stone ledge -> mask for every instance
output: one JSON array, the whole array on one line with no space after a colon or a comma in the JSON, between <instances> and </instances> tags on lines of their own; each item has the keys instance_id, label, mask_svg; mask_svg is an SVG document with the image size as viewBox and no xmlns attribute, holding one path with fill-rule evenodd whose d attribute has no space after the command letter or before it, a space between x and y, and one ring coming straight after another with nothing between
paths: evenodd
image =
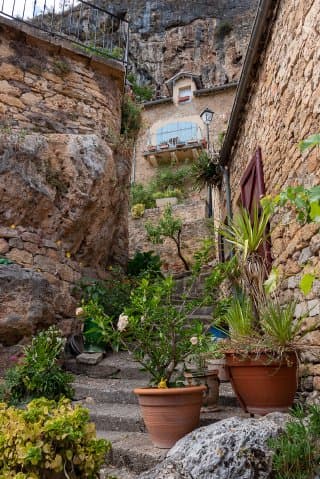
<instances>
[{"instance_id":1,"label":"stone ledge","mask_svg":"<svg viewBox=\"0 0 320 479\"><path fill-rule=\"evenodd\" d=\"M10 19L0 16L0 28L4 28L11 31L14 34L21 37L21 33L25 35L25 43L34 46L46 48L48 50L53 53L62 54L73 59L79 60L83 63L85 63L93 69L98 71L104 75L108 75L112 74L119 82L124 83L125 67L121 62L114 59L107 59L93 54L89 54L80 50L81 46L79 44L79 49L74 47L71 40L56 37L52 34L40 30L30 25L16 20Z\"/></svg>"}]
</instances>

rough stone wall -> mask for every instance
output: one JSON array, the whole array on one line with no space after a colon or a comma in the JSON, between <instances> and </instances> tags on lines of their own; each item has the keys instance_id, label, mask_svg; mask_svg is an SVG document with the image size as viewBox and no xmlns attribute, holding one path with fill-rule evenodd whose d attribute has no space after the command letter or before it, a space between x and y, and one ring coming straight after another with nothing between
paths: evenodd
<instances>
[{"instance_id":1,"label":"rough stone wall","mask_svg":"<svg viewBox=\"0 0 320 479\"><path fill-rule=\"evenodd\" d=\"M268 45L252 85L245 112L232 153L231 174L231 185L234 207L240 193L239 182L247 164L259 145L262 150L265 182L267 194L273 194L290 185L302 184L307 187L320 183L320 148L301 154L298 147L298 141L314 133L319 131L320 97L319 27L320 11L320 3L316 0L307 0L303 2L292 0L284 0L279 3L279 8ZM315 281L311 292L307 297L303 296L298 287L302 275L307 272L320 272L320 236L315 225L302 226L296 223L294 212L282 212L274 218L272 226L272 253L275 266L279 267L284 276L283 291L284 299L294 298L298 301L296 315L307 314L306 324L310 325L320 318L320 279ZM320 367L319 363L320 339L320 331L315 331L306 337L308 351L304 354L305 366L303 370L305 387L310 390L314 387L320 390Z\"/></svg>"},{"instance_id":2,"label":"rough stone wall","mask_svg":"<svg viewBox=\"0 0 320 479\"><path fill-rule=\"evenodd\" d=\"M168 94L163 82L182 70L190 70L194 73L202 75L205 86L227 83L239 77L257 5L257 0L214 0L206 2L195 0L188 1L182 0L114 0L110 2L101 0L101 4L111 11L124 16L130 21L130 68L143 80L155 85L160 85L163 94ZM223 34L223 25L227 25L232 28L227 34Z\"/></svg>"},{"instance_id":3,"label":"rough stone wall","mask_svg":"<svg viewBox=\"0 0 320 479\"><path fill-rule=\"evenodd\" d=\"M145 226L145 222L157 223L163 212L163 208L155 208L146 210L143 217L138 219L133 219L130 215L129 220L130 241L129 242L129 254L132 258L136 251L149 251L151 250L160 255L163 265L163 270L177 273L185 271L183 264L177 255L175 243L172 240L166 239L163 244L155 245L148 241ZM189 263L192 260L194 252L201 247L201 240L210 235L205 218L205 206L203 201L194 201L190 200L180 204L176 205L172 207L173 215L182 219L183 223L182 233L181 237L182 241L182 252Z\"/></svg>"},{"instance_id":4,"label":"rough stone wall","mask_svg":"<svg viewBox=\"0 0 320 479\"><path fill-rule=\"evenodd\" d=\"M0 19L0 254L14 261L18 266L6 267L7 275L2 274L0 284L0 342L10 343L34 332L45 322L59 321L66 333L70 332L76 303L71 294L73 283L83 275L104 275L109 263L125 264L128 253L128 182L130 171L130 159L115 150L108 138L119 136L124 70L119 62L90 57L74 50L70 44L55 40L28 27ZM22 283L28 289L31 307L23 309ZM11 280L18 287L19 294L10 293L7 287ZM48 306L42 310L51 311L46 320L38 307L41 301ZM20 328L20 337L7 334L10 329L19 330L19 324L28 325ZM32 295L41 298L34 307ZM37 288L31 286L40 282L42 277L43 287Z\"/></svg>"}]
</instances>

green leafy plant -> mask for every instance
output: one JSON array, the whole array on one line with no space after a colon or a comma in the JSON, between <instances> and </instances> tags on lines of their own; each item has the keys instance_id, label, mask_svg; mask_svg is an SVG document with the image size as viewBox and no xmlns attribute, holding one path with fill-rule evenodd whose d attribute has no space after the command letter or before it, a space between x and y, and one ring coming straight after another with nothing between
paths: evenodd
<instances>
[{"instance_id":1,"label":"green leafy plant","mask_svg":"<svg viewBox=\"0 0 320 479\"><path fill-rule=\"evenodd\" d=\"M97 347L104 350L108 344L115 351L119 350L121 341L119 332L115 326L112 318L104 312L103 307L93 300L91 300L83 305L83 310L85 318L84 336L87 345L89 345L89 349L93 346Z\"/></svg>"},{"instance_id":2,"label":"green leafy plant","mask_svg":"<svg viewBox=\"0 0 320 479\"><path fill-rule=\"evenodd\" d=\"M144 215L145 209L145 205L140 203L139 203L132 206L131 211L131 215L133 219L137 219L142 217Z\"/></svg>"},{"instance_id":3,"label":"green leafy plant","mask_svg":"<svg viewBox=\"0 0 320 479\"><path fill-rule=\"evenodd\" d=\"M137 288L133 290L131 297L131 303L129 307L125 308L124 313L119 319L118 328L130 335L130 341L125 340L127 348L132 351L134 357L151 376L151 383L155 385L161 383L170 386L174 381L173 376L178 364L184 361L190 354L194 354L200 346L204 337L203 324L199 321L189 320L188 316L194 307L192 303L185 301L183 305L177 306L174 302L175 281L170 277L153 280L143 278Z\"/></svg>"},{"instance_id":4,"label":"green leafy plant","mask_svg":"<svg viewBox=\"0 0 320 479\"><path fill-rule=\"evenodd\" d=\"M32 400L25 409L18 409L14 407L9 407L5 404L0 404L0 479L46 479L56 474L67 479L96 479L100 468L104 462L106 453L112 448L110 442L100 439L96 439L95 427L93 423L89 423L89 414L87 410L79 406L73 408L68 400L64 399L57 403L43 398Z\"/></svg>"},{"instance_id":5,"label":"green leafy plant","mask_svg":"<svg viewBox=\"0 0 320 479\"><path fill-rule=\"evenodd\" d=\"M300 406L292 411L292 417L287 423L285 427L284 432L277 437L269 440L269 446L273 452L272 461L274 479L308 479L316 476L320 463L320 444L319 440L320 434L320 410L319 406L312 406L305 409Z\"/></svg>"},{"instance_id":6,"label":"green leafy plant","mask_svg":"<svg viewBox=\"0 0 320 479\"><path fill-rule=\"evenodd\" d=\"M130 277L139 277L147 274L151 277L161 276L161 261L160 256L156 254L152 251L148 251L144 252L136 251L135 256L128 261L127 272Z\"/></svg>"},{"instance_id":7,"label":"green leafy plant","mask_svg":"<svg viewBox=\"0 0 320 479\"><path fill-rule=\"evenodd\" d=\"M245 339L249 338L253 338L255 332L254 327L255 319L254 317L252 304L250 300L244 296L233 299L225 315L224 319L228 325L231 337L234 342Z\"/></svg>"},{"instance_id":8,"label":"green leafy plant","mask_svg":"<svg viewBox=\"0 0 320 479\"><path fill-rule=\"evenodd\" d=\"M304 319L303 317L295 320L295 316L294 316L296 304L294 302L290 302L285 305L280 305L279 303L270 301L260 312L261 324L261 328L267 339L273 344L285 348L293 345L293 344L302 333L302 324Z\"/></svg>"},{"instance_id":9,"label":"green leafy plant","mask_svg":"<svg viewBox=\"0 0 320 479\"><path fill-rule=\"evenodd\" d=\"M195 189L200 190L209 185L220 185L222 178L222 171L217 158L211 158L204 149L199 155L196 161L192 164L191 175L193 179Z\"/></svg>"},{"instance_id":10,"label":"green leafy plant","mask_svg":"<svg viewBox=\"0 0 320 479\"><path fill-rule=\"evenodd\" d=\"M223 39L226 36L232 31L233 27L231 23L229 21L225 20L225 21L220 22L217 27L215 33L216 37Z\"/></svg>"},{"instance_id":11,"label":"green leafy plant","mask_svg":"<svg viewBox=\"0 0 320 479\"><path fill-rule=\"evenodd\" d=\"M165 238L169 238L175 243L177 250L178 257L180 258L185 268L185 270L190 271L190 266L185 258L182 253L181 235L182 231L182 220L173 216L172 209L171 205L167 205L164 210L163 214L160 218L157 224L152 224L151 222L147 222L145 225L149 240L154 244L162 244Z\"/></svg>"},{"instance_id":12,"label":"green leafy plant","mask_svg":"<svg viewBox=\"0 0 320 479\"><path fill-rule=\"evenodd\" d=\"M13 261L10 260L6 258L0 257L0 265L8 265L13 264Z\"/></svg>"},{"instance_id":13,"label":"green leafy plant","mask_svg":"<svg viewBox=\"0 0 320 479\"><path fill-rule=\"evenodd\" d=\"M121 133L124 137L129 138L136 140L142 124L141 108L127 93L124 97L122 106L121 129Z\"/></svg>"},{"instance_id":14,"label":"green leafy plant","mask_svg":"<svg viewBox=\"0 0 320 479\"><path fill-rule=\"evenodd\" d=\"M24 350L24 356L21 362L7 371L0 393L3 400L12 404L24 403L33 398L38 398L43 396L49 399L58 399L62 396L71 398L73 394L71 383L73 379L71 375L62 370L58 360L64 348L64 341L59 330L55 326L51 326L47 331L40 332Z\"/></svg>"},{"instance_id":15,"label":"green leafy plant","mask_svg":"<svg viewBox=\"0 0 320 479\"><path fill-rule=\"evenodd\" d=\"M308 149L313 148L320 145L320 133L316 133L301 141L299 143L300 150L303 152L307 150Z\"/></svg>"},{"instance_id":16,"label":"green leafy plant","mask_svg":"<svg viewBox=\"0 0 320 479\"><path fill-rule=\"evenodd\" d=\"M153 192L150 189L150 188L138 183L134 183L131 187L130 192L130 201L132 206L136 205L137 204L142 204L144 205L146 209L153 208L157 205L153 196Z\"/></svg>"},{"instance_id":17,"label":"green leafy plant","mask_svg":"<svg viewBox=\"0 0 320 479\"><path fill-rule=\"evenodd\" d=\"M133 73L129 73L127 78L131 84L132 90L138 102L150 101L153 97L154 91L153 87L149 85L143 85L139 83L136 77Z\"/></svg>"}]
</instances>

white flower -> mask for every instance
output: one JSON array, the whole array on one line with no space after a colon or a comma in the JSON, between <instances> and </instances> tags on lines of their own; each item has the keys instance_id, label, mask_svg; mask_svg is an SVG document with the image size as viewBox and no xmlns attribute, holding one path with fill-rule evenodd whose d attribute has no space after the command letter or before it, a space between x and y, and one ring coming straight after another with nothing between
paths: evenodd
<instances>
[{"instance_id":1,"label":"white flower","mask_svg":"<svg viewBox=\"0 0 320 479\"><path fill-rule=\"evenodd\" d=\"M123 314L120 314L119 319L117 324L117 328L120 332L124 331L128 324L129 320L128 316Z\"/></svg>"},{"instance_id":2,"label":"white flower","mask_svg":"<svg viewBox=\"0 0 320 479\"><path fill-rule=\"evenodd\" d=\"M197 345L198 343L198 338L195 336L194 336L190 338L190 341L192 345Z\"/></svg>"},{"instance_id":3,"label":"white flower","mask_svg":"<svg viewBox=\"0 0 320 479\"><path fill-rule=\"evenodd\" d=\"M84 313L84 309L82 307L78 307L75 312L76 316L82 316Z\"/></svg>"}]
</instances>

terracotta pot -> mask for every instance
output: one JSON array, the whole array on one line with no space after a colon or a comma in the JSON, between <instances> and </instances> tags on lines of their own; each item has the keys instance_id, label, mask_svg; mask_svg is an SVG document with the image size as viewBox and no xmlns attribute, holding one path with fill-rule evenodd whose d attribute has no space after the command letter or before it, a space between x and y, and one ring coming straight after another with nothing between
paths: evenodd
<instances>
[{"instance_id":1,"label":"terracotta pot","mask_svg":"<svg viewBox=\"0 0 320 479\"><path fill-rule=\"evenodd\" d=\"M196 370L186 371L184 374L188 386L194 386L203 384L207 388L203 396L202 405L206 407L210 407L217 406L219 398L219 387L220 383L218 375L218 370L210 370L206 369L202 371L200 370Z\"/></svg>"},{"instance_id":2,"label":"terracotta pot","mask_svg":"<svg viewBox=\"0 0 320 479\"><path fill-rule=\"evenodd\" d=\"M199 386L161 389L159 388L139 388L134 390L134 393L138 395L139 402L146 427L154 445L159 448L170 448L181 438L193 430L199 425L200 413L203 393L207 386L201 385Z\"/></svg>"},{"instance_id":3,"label":"terracotta pot","mask_svg":"<svg viewBox=\"0 0 320 479\"><path fill-rule=\"evenodd\" d=\"M259 354L253 353L244 358L238 354L234 353L226 353L226 360L230 375L230 381L242 407L247 413L264 415L275 411L286 412L292 406L297 387L297 371L298 363L296 355L291 352L285 354L282 360L272 359L266 354Z\"/></svg>"},{"instance_id":4,"label":"terracotta pot","mask_svg":"<svg viewBox=\"0 0 320 479\"><path fill-rule=\"evenodd\" d=\"M226 365L226 361L225 357L220 359L206 359L206 363L208 364L209 369L215 370L214 369L218 370L218 376L220 381L225 382L230 380L229 373L229 371Z\"/></svg>"}]
</instances>

